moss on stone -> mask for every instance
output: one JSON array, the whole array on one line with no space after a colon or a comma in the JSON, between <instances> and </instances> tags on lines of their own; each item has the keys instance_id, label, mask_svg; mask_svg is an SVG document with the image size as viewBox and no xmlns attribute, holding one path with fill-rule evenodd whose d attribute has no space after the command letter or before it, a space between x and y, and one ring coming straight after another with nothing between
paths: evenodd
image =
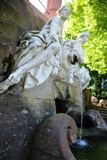
<instances>
[{"instance_id":1,"label":"moss on stone","mask_svg":"<svg viewBox=\"0 0 107 160\"><path fill-rule=\"evenodd\" d=\"M18 34L18 27L16 26L17 25L12 23L0 21L0 36L9 38L10 39L16 40L15 39L17 38Z\"/></svg>"}]
</instances>

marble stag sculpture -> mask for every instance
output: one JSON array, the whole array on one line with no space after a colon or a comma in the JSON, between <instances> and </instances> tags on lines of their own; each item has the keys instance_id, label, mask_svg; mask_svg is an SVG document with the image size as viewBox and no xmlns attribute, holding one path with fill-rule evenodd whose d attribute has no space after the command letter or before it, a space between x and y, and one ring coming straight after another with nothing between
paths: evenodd
<instances>
[{"instance_id":1,"label":"marble stag sculpture","mask_svg":"<svg viewBox=\"0 0 107 160\"><path fill-rule=\"evenodd\" d=\"M84 66L80 67L79 68L79 64L83 64L84 62L85 51L83 47L82 48L82 43L84 43L88 42L90 34L88 33L90 32L83 32L78 35L76 41L75 39L75 44L73 46L72 53L73 51L74 62L74 66L73 64L70 70L69 77L69 83L72 84L73 82L72 77L73 75L78 77L79 78L82 89L83 90L88 86L91 79L89 73L89 72Z\"/></svg>"},{"instance_id":2,"label":"marble stag sculpture","mask_svg":"<svg viewBox=\"0 0 107 160\"><path fill-rule=\"evenodd\" d=\"M79 34L75 40L67 40L63 42L62 50L62 54L60 60L61 60L60 63L59 70L57 76L57 80L54 81L54 85L53 89L54 93L54 97L63 100L68 100L70 101L70 105L69 102L67 106L68 108L67 113L71 111L72 110L74 105L79 107L74 107L79 111L81 107L84 111L83 104L83 91L88 85L91 79L88 71L84 66L80 67L81 66L79 65L84 63L84 59L85 51L82 45L88 41L90 35L89 32L81 32L83 33Z\"/></svg>"},{"instance_id":3,"label":"marble stag sculpture","mask_svg":"<svg viewBox=\"0 0 107 160\"><path fill-rule=\"evenodd\" d=\"M35 84L38 85L45 81L52 71L52 75L57 75L59 66L59 60L60 56L62 53L62 43L61 45L62 33L63 23L67 20L71 12L69 7L67 6L63 6L58 10L57 15L48 21L47 22L44 26L41 31L39 31L35 30L27 33L22 39L20 43L20 48L16 53L17 59L12 71L12 72L6 80L0 83L0 93L4 93L11 85L18 84L23 77L27 75L25 83L25 88L29 88L34 86ZM29 81L29 77L32 78L30 83L28 83ZM44 67L45 64L45 69ZM45 70L42 69L44 68Z\"/></svg>"},{"instance_id":4,"label":"marble stag sculpture","mask_svg":"<svg viewBox=\"0 0 107 160\"><path fill-rule=\"evenodd\" d=\"M89 38L90 35L89 32L83 32L81 33L77 36L76 40L67 40L63 42L62 52L61 59L61 67L64 69L64 70L61 69L59 67L59 71L58 75L60 79L61 78L63 82L66 82L70 84L71 85L76 85L74 79L73 81L74 76L78 77L78 78L80 81L81 87L82 85L82 90L84 90L88 85L91 79L89 73L89 72L84 66L80 67L79 64L83 64L84 62L85 51L83 47L82 48L82 44L87 42ZM65 70L65 73L64 75L64 71Z\"/></svg>"}]
</instances>

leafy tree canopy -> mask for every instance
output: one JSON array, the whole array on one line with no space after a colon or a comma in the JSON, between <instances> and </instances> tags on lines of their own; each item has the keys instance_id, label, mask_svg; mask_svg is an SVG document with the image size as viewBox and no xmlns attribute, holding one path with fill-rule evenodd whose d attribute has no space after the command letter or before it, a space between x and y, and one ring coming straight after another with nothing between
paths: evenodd
<instances>
[{"instance_id":1,"label":"leafy tree canopy","mask_svg":"<svg viewBox=\"0 0 107 160\"><path fill-rule=\"evenodd\" d=\"M66 39L75 39L76 35L81 32L85 31L89 31L90 33L90 38L88 42L88 43L85 44L85 52L86 50L85 57L85 63L90 69L91 70L95 70L99 72L97 73L103 74L107 73L107 1L105 0L68 0L70 1L66 4L70 6L72 13L67 22L65 23L64 28L63 38Z\"/></svg>"}]
</instances>

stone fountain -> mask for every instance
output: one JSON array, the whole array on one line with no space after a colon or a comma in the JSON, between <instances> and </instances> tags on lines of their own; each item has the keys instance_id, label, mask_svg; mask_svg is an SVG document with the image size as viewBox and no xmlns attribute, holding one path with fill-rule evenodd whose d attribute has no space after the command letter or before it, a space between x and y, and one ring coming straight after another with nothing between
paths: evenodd
<instances>
[{"instance_id":1,"label":"stone fountain","mask_svg":"<svg viewBox=\"0 0 107 160\"><path fill-rule=\"evenodd\" d=\"M83 102L83 92L90 82L90 78L88 70L84 67L80 67L79 64L84 64L84 48L82 47L82 43L86 43L88 40L90 35L89 32L83 32L77 35L77 38L74 40L70 39L66 40L62 40L61 36L63 24L66 21L70 14L70 9L68 6L64 6L57 11L58 15L47 21L41 30L33 30L29 31L20 38L19 45L15 49L12 64L10 70L6 76L2 77L0 84L0 98L1 110L0 114L2 122L1 139L2 144L1 149L2 152L1 157L2 158L10 160L19 160L28 159L35 160L39 159L42 160L46 160L50 159L59 160L63 159L68 160L76 160L72 152L69 147L69 144L75 143L77 138L77 127L74 118L68 115L71 112L75 112L79 114L84 111ZM61 113L59 111L56 115L56 106L55 101L59 100L63 102L67 102L65 107L66 113ZM9 66L9 61L7 61Z\"/></svg>"}]
</instances>

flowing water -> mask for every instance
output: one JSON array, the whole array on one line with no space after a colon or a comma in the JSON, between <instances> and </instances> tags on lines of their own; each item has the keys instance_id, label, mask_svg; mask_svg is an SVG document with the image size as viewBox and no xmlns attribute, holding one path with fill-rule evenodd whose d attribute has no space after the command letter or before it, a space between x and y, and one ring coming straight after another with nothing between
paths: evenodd
<instances>
[{"instance_id":1,"label":"flowing water","mask_svg":"<svg viewBox=\"0 0 107 160\"><path fill-rule=\"evenodd\" d=\"M80 143L79 144L77 140L77 143L70 145L71 150L77 160L107 160L107 137L97 136L87 136L89 137L85 137L81 138L83 139L83 145L82 142ZM85 142L85 146L84 144Z\"/></svg>"},{"instance_id":2,"label":"flowing water","mask_svg":"<svg viewBox=\"0 0 107 160\"><path fill-rule=\"evenodd\" d=\"M81 141L82 139L82 135L83 123L83 111L81 106L81 123L79 136Z\"/></svg>"}]
</instances>

